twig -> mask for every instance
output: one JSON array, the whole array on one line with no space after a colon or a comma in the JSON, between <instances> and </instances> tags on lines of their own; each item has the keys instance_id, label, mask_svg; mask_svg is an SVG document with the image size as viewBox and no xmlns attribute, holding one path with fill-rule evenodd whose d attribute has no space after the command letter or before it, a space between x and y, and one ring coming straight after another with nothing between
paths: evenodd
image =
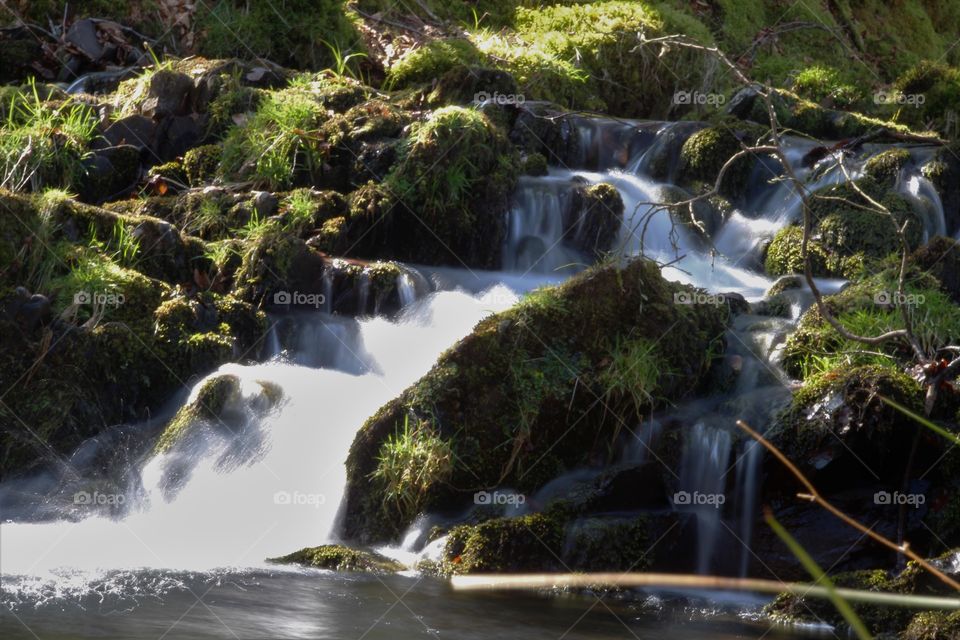
<instances>
[{"instance_id":1,"label":"twig","mask_svg":"<svg viewBox=\"0 0 960 640\"><path fill-rule=\"evenodd\" d=\"M901 545L897 544L855 520L834 506L821 496L815 487L797 467L776 447L742 420L737 420L736 425L761 444L777 458L798 480L807 490L807 494L796 494L801 498L817 504L850 526L884 546L913 560L930 573L955 590L960 591L960 584L948 576L910 549L909 544L905 542Z\"/></svg>"},{"instance_id":2,"label":"twig","mask_svg":"<svg viewBox=\"0 0 960 640\"><path fill-rule=\"evenodd\" d=\"M454 589L464 591L489 590L521 590L559 588L586 588L602 586L621 587L651 587L747 591L776 594L785 592L800 596L829 598L829 589L823 585L795 582L785 582L766 579L660 573L606 573L489 574L461 575L450 578ZM960 609L960 599L956 598L899 594L841 588L835 588L834 593L849 601L908 608L953 610Z\"/></svg>"}]
</instances>

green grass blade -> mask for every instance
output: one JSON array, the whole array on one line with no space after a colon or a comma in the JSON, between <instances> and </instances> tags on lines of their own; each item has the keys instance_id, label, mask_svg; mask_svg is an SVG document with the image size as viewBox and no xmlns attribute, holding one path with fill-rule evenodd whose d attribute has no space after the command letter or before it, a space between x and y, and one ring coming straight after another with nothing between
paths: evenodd
<instances>
[{"instance_id":1,"label":"green grass blade","mask_svg":"<svg viewBox=\"0 0 960 640\"><path fill-rule=\"evenodd\" d=\"M828 597L856 634L862 640L872 640L872 636L862 621L847 601L836 592L836 587L816 562L806 551L771 514L767 512L765 519L769 525L797 558L818 584L822 583L828 591Z\"/></svg>"}]
</instances>

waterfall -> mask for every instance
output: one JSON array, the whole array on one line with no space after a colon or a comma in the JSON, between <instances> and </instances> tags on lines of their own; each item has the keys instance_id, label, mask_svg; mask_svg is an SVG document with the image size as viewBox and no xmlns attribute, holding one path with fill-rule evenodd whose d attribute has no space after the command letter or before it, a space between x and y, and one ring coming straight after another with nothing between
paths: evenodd
<instances>
[{"instance_id":1,"label":"waterfall","mask_svg":"<svg viewBox=\"0 0 960 640\"><path fill-rule=\"evenodd\" d=\"M426 372L443 349L468 332L483 316L514 304L518 296L502 287L479 296L458 292L439 292L393 321L378 317L341 325L304 323L293 334L295 356L326 368L314 368L280 360L250 366L226 365L209 377L227 373L238 377L247 400L252 402L266 383L283 392L278 406L264 413L246 411L241 423L226 430L213 428L187 448L151 458L134 481L113 490L121 492L127 515L116 521L92 507L75 521L30 524L30 513L4 514L20 521L3 523L0 550L5 574L45 575L66 566L93 572L106 568L163 567L195 570L229 566L259 566L264 559L322 542L332 528L344 481L343 457L358 427L381 406ZM374 353L364 373L339 370L336 356L331 361L315 354L336 353L338 344L351 354ZM202 380L192 391L194 398L203 384ZM68 502L63 512L77 510Z\"/></svg>"},{"instance_id":2,"label":"waterfall","mask_svg":"<svg viewBox=\"0 0 960 640\"><path fill-rule=\"evenodd\" d=\"M680 511L692 513L696 517L698 546L696 566L699 573L709 573L713 564L717 541L721 532L723 511L727 498L725 490L727 473L730 467L731 437L728 431L697 422L692 428L687 438L681 462L679 490L674 498L675 507Z\"/></svg>"},{"instance_id":3,"label":"waterfall","mask_svg":"<svg viewBox=\"0 0 960 640\"><path fill-rule=\"evenodd\" d=\"M358 428L383 405L429 370L440 353L469 331L482 317L514 305L519 296L537 287L560 282L592 261L566 235L564 216L578 187L606 182L618 189L626 208L616 247L628 256L641 253L666 265L664 276L718 293L735 292L755 301L773 284L760 267L761 248L782 226L799 220L801 199L789 182L769 180L776 167L766 162L754 171L744 205L726 213L706 239L652 205L678 190L674 184L683 140L703 126L700 122L649 123L576 118L579 145L575 167L551 167L547 176L521 176L506 222L501 272L405 265L395 284L400 311L370 300L370 278L366 275L346 295L350 313L334 313L337 285L331 271L323 275L324 306L318 311L271 316L263 363L246 366L230 363L211 375L236 375L243 393L229 431L202 424L188 447L139 461L118 473L123 507L112 512L74 505L68 498L92 480L51 477L1 488L44 504L44 517L60 508L59 522L31 523L42 516L26 510L5 513L0 538L0 559L5 573L30 575L71 567L91 570L147 566L198 569L229 565L256 566L265 558L323 542L333 525L344 484L343 462ZM763 335L741 323L727 353L739 358L733 394L718 393L644 422L617 461L633 465L660 464L647 453L660 436L680 424L685 435L675 507L696 520L698 570L717 570L720 542L727 525L749 544L756 515L760 451L747 443L735 446L729 430L735 417L749 417L760 429L770 408L789 393L771 371L772 354L791 320L766 318ZM913 164L899 177L898 190L923 210L926 234L945 232L943 207L932 185ZM791 166L813 191L847 179L828 156L811 168L802 165L814 142L789 138L786 151ZM545 485L530 507L559 495L584 473L576 471ZM864 159L883 148L877 147L850 161L850 178L859 177ZM267 390L276 391L280 400L268 410L256 409ZM131 426L149 437L157 424ZM737 569L744 574L749 560L745 549ZM422 522L408 547L426 530ZM833 282L825 290L834 291L843 283ZM194 397L205 381L193 385Z\"/></svg>"}]
</instances>

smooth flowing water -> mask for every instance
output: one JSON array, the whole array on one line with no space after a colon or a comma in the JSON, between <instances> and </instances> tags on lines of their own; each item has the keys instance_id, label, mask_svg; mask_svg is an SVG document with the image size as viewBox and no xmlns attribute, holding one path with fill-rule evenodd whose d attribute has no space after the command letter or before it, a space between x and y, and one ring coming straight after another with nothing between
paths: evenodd
<instances>
[{"instance_id":1,"label":"smooth flowing water","mask_svg":"<svg viewBox=\"0 0 960 640\"><path fill-rule=\"evenodd\" d=\"M760 602L739 595L717 606L718 598L675 606L656 597L613 605L590 596L545 597L456 594L443 581L419 576L348 576L265 565L265 559L332 540L344 482L343 462L358 427L379 408L426 372L440 354L488 314L508 308L530 289L564 280L590 261L565 238L561 215L576 185L608 181L620 191L627 209L619 243L628 254L644 254L666 264L665 275L716 292L736 293L757 301L772 282L759 269L760 247L777 229L798 217L799 199L782 183L771 184L762 167L751 190L750 205L734 212L714 234L712 249L653 206L669 186L646 175L651 157L663 151L670 136L689 135L689 126L580 120L584 142L580 168L552 169L547 177L522 177L509 218L502 273L411 266L398 283L403 311L390 317L348 318L325 313L276 317L267 339L267 361L252 366L228 365L212 375L231 373L241 379L242 397L228 409L235 417L227 431L207 424L170 453L158 456L134 455L107 477L89 472L84 463L92 451L115 442L104 436L55 471L0 486L4 522L0 526L0 628L4 637L377 638L453 637L682 638L778 637L738 613L755 610ZM734 416L747 416L787 393L775 364L776 349L792 320L770 320L759 330L747 315L731 331L731 357L739 358L737 388L677 409L698 416L682 455L681 487L688 494L731 495L727 513L695 503L674 505L678 511L690 510L698 521L697 567L715 571L720 532L732 529L749 542L755 506L758 454L734 443L728 430ZM915 172L900 177L901 191L926 204L927 233L943 232L943 211L929 183ZM398 553L421 554L422 522ZM127 427L122 433L148 441L157 424ZM820 186L846 178L835 171L823 171L810 180ZM643 441L626 446L622 458L643 461ZM638 430L642 438L656 438L663 415ZM808 147L799 142L790 149L802 175L814 175L798 165ZM745 574L748 561L745 550L726 571ZM541 492L563 492L566 480L560 477ZM283 398L272 408L264 399L278 389ZM95 497L78 506L78 493Z\"/></svg>"}]
</instances>

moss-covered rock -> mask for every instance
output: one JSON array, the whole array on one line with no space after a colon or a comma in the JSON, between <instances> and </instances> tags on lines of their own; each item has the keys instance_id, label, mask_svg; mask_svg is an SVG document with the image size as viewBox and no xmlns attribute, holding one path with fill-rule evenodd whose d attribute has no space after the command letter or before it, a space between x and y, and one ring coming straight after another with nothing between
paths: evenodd
<instances>
[{"instance_id":1,"label":"moss-covered rock","mask_svg":"<svg viewBox=\"0 0 960 640\"><path fill-rule=\"evenodd\" d=\"M884 332L903 328L903 310L910 316L914 332L922 345L931 352L958 339L960 335L960 310L941 289L938 281L928 274L911 270L905 284L903 298L898 293L899 267L893 266L848 287L838 294L825 297L824 302L831 313L847 330L860 335L878 335ZM891 340L877 347L881 355L872 355L864 351L862 344L844 339L822 316L816 306L812 306L803 315L794 334L788 339L784 351L784 366L791 375L802 377L843 365L876 363L890 365L890 357L904 364L911 363L914 356L911 349L901 340Z\"/></svg>"},{"instance_id":2,"label":"moss-covered rock","mask_svg":"<svg viewBox=\"0 0 960 640\"><path fill-rule=\"evenodd\" d=\"M864 165L863 169L865 175L871 178L880 185L888 187L893 187L898 179L901 169L912 160L909 150L901 148L894 148L882 152L870 158Z\"/></svg>"},{"instance_id":3,"label":"moss-covered rock","mask_svg":"<svg viewBox=\"0 0 960 640\"><path fill-rule=\"evenodd\" d=\"M905 198L869 177L864 177L854 183L832 186L816 192L809 201L812 231L808 245L814 276L855 277L891 254L900 252L902 245L898 228L907 223L905 233L908 249L917 247L924 233L922 219ZM776 276L804 272L801 249L802 231L801 226L789 226L780 230L766 250L765 267L768 274ZM879 163L872 170L880 171ZM877 202L885 211L872 203Z\"/></svg>"},{"instance_id":4,"label":"moss-covered rock","mask_svg":"<svg viewBox=\"0 0 960 640\"><path fill-rule=\"evenodd\" d=\"M905 461L900 453L908 449L916 429L911 420L883 402L879 397L885 397L922 414L922 393L917 382L894 367L878 365L864 365L859 367L832 370L809 378L795 396L792 404L778 419L776 425L767 435L790 459L825 486L863 476L874 479L870 472L878 474L886 481L901 478Z\"/></svg>"},{"instance_id":5,"label":"moss-covered rock","mask_svg":"<svg viewBox=\"0 0 960 640\"><path fill-rule=\"evenodd\" d=\"M387 493L403 493L404 486L384 486L385 473L378 473L386 446L395 447L400 434L417 429L451 445L457 453L450 480L431 482L415 503L417 510L460 504L467 496L453 487L494 487L504 483L521 490L534 489L560 473L602 453L613 436L616 420L597 406L597 398L607 396L607 405L632 416L664 398L675 398L695 388L711 363L711 354L719 346L728 310L723 306L677 304L674 296L685 289L663 280L654 264L639 259L621 270L611 266L593 269L557 288L537 291L516 308L481 321L472 334L445 354L425 377L373 416L358 433L347 462L348 481L344 527L346 536L367 540L389 539L404 529L414 514L413 510L400 511L382 497Z\"/></svg>"},{"instance_id":6,"label":"moss-covered rock","mask_svg":"<svg viewBox=\"0 0 960 640\"><path fill-rule=\"evenodd\" d=\"M607 183L575 188L570 207L564 217L564 237L590 255L599 256L613 248L616 239L623 223L624 205L621 195L615 187Z\"/></svg>"},{"instance_id":7,"label":"moss-covered rock","mask_svg":"<svg viewBox=\"0 0 960 640\"><path fill-rule=\"evenodd\" d=\"M202 437L206 428L227 436L235 436L242 430L250 414L263 414L277 405L282 399L282 389L268 382L258 382L260 390L255 394L248 389L241 389L241 379L234 374L217 374L203 382L188 401L167 424L154 445L153 454L165 454L192 437Z\"/></svg>"},{"instance_id":8,"label":"moss-covered rock","mask_svg":"<svg viewBox=\"0 0 960 640\"><path fill-rule=\"evenodd\" d=\"M803 274L805 270L805 261L802 254L802 242L803 232L802 227L795 225L788 225L777 232L770 244L766 247L764 265L766 273L771 276L780 276L792 274ZM812 272L815 277L821 277L831 275L831 271L828 267L829 258L821 243L811 239L808 243L808 251L810 259Z\"/></svg>"},{"instance_id":9,"label":"moss-covered rock","mask_svg":"<svg viewBox=\"0 0 960 640\"><path fill-rule=\"evenodd\" d=\"M680 179L689 185L706 184L712 188L722 168L730 158L745 148L762 142L763 131L761 127L746 126L742 124L736 128L726 125L702 129L689 137L684 143L680 153ZM751 170L756 159L752 154L740 158L728 169L721 184L721 195L734 199L741 197Z\"/></svg>"},{"instance_id":10,"label":"moss-covered rock","mask_svg":"<svg viewBox=\"0 0 960 640\"><path fill-rule=\"evenodd\" d=\"M952 638L958 615L942 612L924 612L916 613L914 609L851 602L854 611L866 626L870 633L906 639L921 638ZM953 594L949 587L927 572L915 562L910 562L901 572L890 572L880 569L843 572L831 577L837 587L889 593L948 596ZM787 594L782 594L764 609L766 613L773 620L786 623L809 622L826 622L835 626L842 632L848 628L844 619L828 600L806 599ZM956 571L952 568L955 551L950 551L936 558L929 559L932 564L955 579Z\"/></svg>"},{"instance_id":11,"label":"moss-covered rock","mask_svg":"<svg viewBox=\"0 0 960 640\"><path fill-rule=\"evenodd\" d=\"M217 176L222 148L218 145L204 145L193 148L183 156L183 167L190 185L194 187L199 187L213 180Z\"/></svg>"},{"instance_id":12,"label":"moss-covered rock","mask_svg":"<svg viewBox=\"0 0 960 640\"><path fill-rule=\"evenodd\" d=\"M347 230L351 255L395 259L431 264L448 264L493 267L497 265L505 229L505 217L518 172L519 159L502 131L481 112L459 107L446 107L433 112L425 122L418 124L405 140L400 157L381 185L370 183L352 193Z\"/></svg>"},{"instance_id":13,"label":"moss-covered rock","mask_svg":"<svg viewBox=\"0 0 960 640\"><path fill-rule=\"evenodd\" d=\"M396 572L404 569L403 565L376 552L354 549L340 545L322 545L324 546L306 548L282 557L270 559L269 562L280 564L295 564L341 572L357 572L383 574Z\"/></svg>"}]
</instances>

